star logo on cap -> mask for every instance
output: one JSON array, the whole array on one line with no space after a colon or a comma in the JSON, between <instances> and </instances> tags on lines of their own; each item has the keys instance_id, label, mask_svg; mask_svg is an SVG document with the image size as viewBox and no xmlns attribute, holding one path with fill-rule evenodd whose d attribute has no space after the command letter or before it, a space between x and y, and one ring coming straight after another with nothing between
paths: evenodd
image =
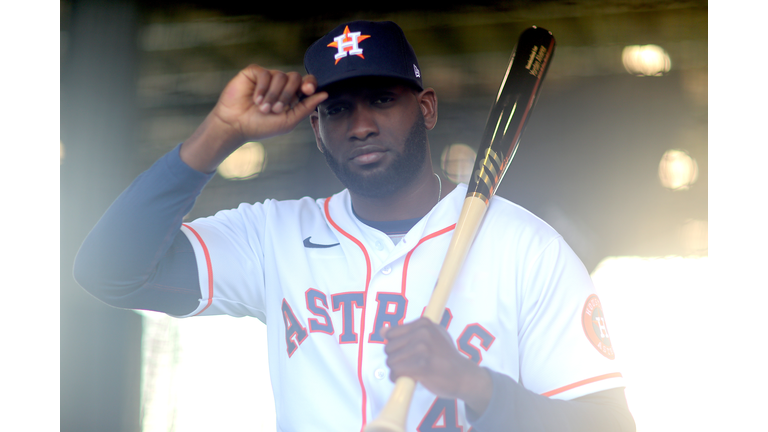
<instances>
[{"instance_id":1,"label":"star logo on cap","mask_svg":"<svg viewBox=\"0 0 768 432\"><path fill-rule=\"evenodd\" d=\"M362 41L372 36L369 35L361 35L361 32L350 32L349 27L345 26L344 33L334 38L334 41L326 46L337 48L337 52L335 55L335 64L338 64L341 59L350 55L356 55L364 59L363 50L358 44Z\"/></svg>"}]
</instances>

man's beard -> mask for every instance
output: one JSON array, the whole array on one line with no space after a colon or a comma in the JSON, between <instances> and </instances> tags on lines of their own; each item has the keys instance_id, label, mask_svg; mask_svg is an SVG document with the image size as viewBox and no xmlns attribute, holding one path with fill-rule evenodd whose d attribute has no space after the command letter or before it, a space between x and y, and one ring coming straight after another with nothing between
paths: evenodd
<instances>
[{"instance_id":1,"label":"man's beard","mask_svg":"<svg viewBox=\"0 0 768 432\"><path fill-rule=\"evenodd\" d=\"M426 160L428 150L426 128L423 114L418 110L418 115L405 140L404 150L385 170L372 174L366 173L362 174L350 171L348 164L340 163L333 157L323 143L324 153L328 165L343 185L353 193L370 198L382 198L389 197L414 181L419 174Z\"/></svg>"}]
</instances>

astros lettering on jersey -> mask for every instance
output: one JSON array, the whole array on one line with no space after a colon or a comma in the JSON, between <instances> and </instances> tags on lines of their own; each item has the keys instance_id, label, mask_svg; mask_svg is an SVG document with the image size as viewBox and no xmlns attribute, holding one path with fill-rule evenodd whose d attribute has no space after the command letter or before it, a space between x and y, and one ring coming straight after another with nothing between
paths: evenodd
<instances>
[{"instance_id":1,"label":"astros lettering on jersey","mask_svg":"<svg viewBox=\"0 0 768 432\"><path fill-rule=\"evenodd\" d=\"M419 221L396 246L387 235L360 222L352 211L349 193L345 190L329 198L251 203L185 224L182 229L194 246L203 296L197 309L188 316L220 314L255 317L267 324L270 371L279 430L317 430L319 425L363 425L377 416L393 390L379 331L385 326L395 326L418 319L428 302L466 193L466 185L460 185ZM511 377L533 392L565 400L624 385L615 365L604 318L588 272L567 244L550 226L522 208L502 198L494 197L449 299L442 322L461 353L478 364ZM438 398L418 384L406 423L406 431L469 430L463 402Z\"/></svg>"}]
</instances>

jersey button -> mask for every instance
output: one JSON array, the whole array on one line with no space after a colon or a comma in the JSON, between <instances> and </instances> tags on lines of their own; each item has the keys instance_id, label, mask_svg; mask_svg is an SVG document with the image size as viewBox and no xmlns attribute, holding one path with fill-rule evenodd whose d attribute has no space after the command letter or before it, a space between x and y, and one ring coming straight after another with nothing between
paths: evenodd
<instances>
[{"instance_id":1,"label":"jersey button","mask_svg":"<svg viewBox=\"0 0 768 432\"><path fill-rule=\"evenodd\" d=\"M386 374L386 370L382 368L379 368L375 370L374 373L375 378L380 380L384 378Z\"/></svg>"},{"instance_id":2,"label":"jersey button","mask_svg":"<svg viewBox=\"0 0 768 432\"><path fill-rule=\"evenodd\" d=\"M387 275L391 273L391 267L389 266L385 267L380 271L385 275Z\"/></svg>"},{"instance_id":3,"label":"jersey button","mask_svg":"<svg viewBox=\"0 0 768 432\"><path fill-rule=\"evenodd\" d=\"M383 246L382 242L378 241L376 241L374 245L376 249L380 251L383 250Z\"/></svg>"}]
</instances>

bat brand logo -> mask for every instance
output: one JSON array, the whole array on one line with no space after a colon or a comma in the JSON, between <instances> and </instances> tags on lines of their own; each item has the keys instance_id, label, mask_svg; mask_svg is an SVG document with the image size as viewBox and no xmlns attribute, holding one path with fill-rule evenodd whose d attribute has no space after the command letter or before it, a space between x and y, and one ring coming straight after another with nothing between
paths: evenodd
<instances>
[{"instance_id":1,"label":"bat brand logo","mask_svg":"<svg viewBox=\"0 0 768 432\"><path fill-rule=\"evenodd\" d=\"M613 361L615 357L602 308L599 298L594 293L587 298L582 313L582 323L585 334L594 347L602 354Z\"/></svg>"},{"instance_id":2,"label":"bat brand logo","mask_svg":"<svg viewBox=\"0 0 768 432\"><path fill-rule=\"evenodd\" d=\"M533 76L538 76L544 61L545 56L547 52L547 48L543 46L534 46L531 52L527 63L525 67Z\"/></svg>"},{"instance_id":3,"label":"bat brand logo","mask_svg":"<svg viewBox=\"0 0 768 432\"><path fill-rule=\"evenodd\" d=\"M338 64L341 59L350 55L356 55L364 59L363 50L358 44L362 41L372 36L369 35L361 35L361 32L350 32L349 27L346 26L343 34L339 35L333 39L335 40L326 46L337 48L337 52L335 55L335 64Z\"/></svg>"}]
</instances>

